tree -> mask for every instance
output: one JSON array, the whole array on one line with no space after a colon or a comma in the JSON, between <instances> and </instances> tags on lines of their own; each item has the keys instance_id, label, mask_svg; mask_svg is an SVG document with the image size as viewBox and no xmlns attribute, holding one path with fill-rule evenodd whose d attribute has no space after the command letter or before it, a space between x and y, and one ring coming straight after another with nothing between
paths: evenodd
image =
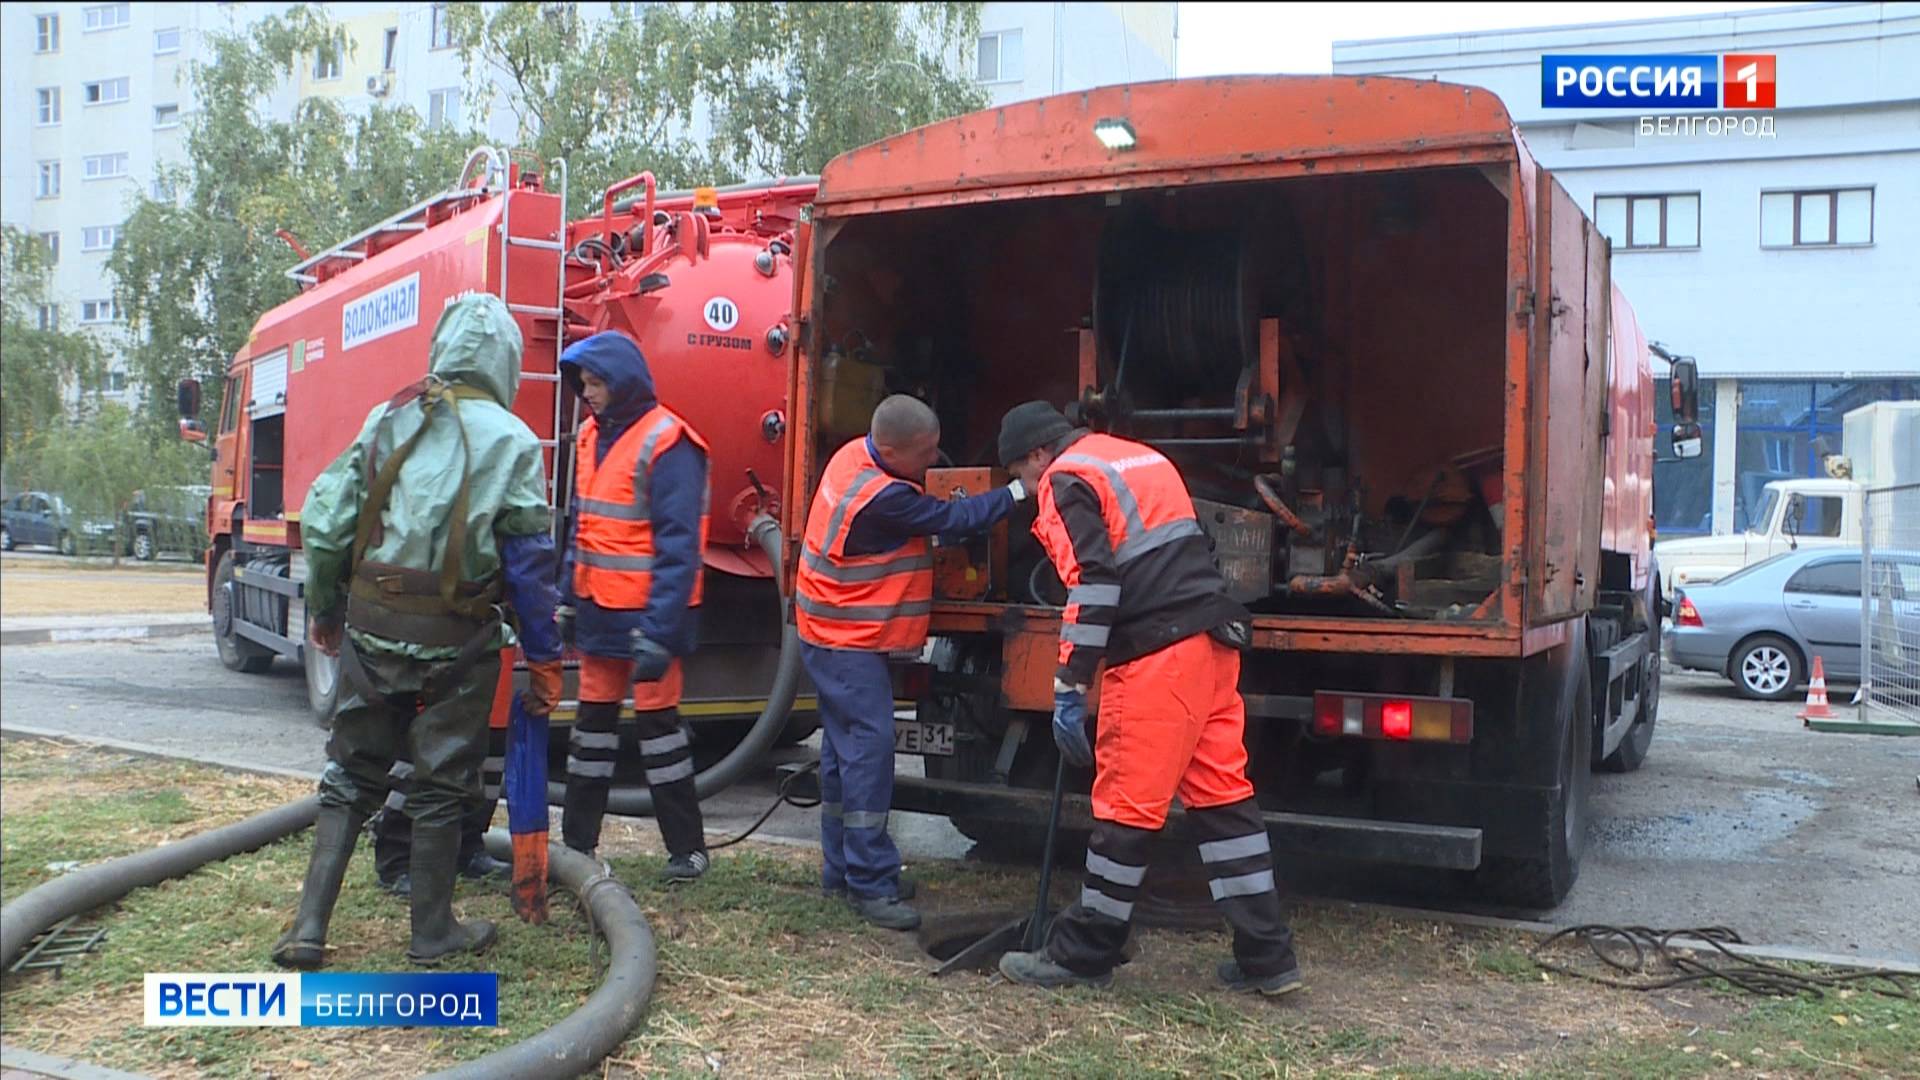
<instances>
[{"instance_id":1,"label":"tree","mask_svg":"<svg viewBox=\"0 0 1920 1080\"><path fill-rule=\"evenodd\" d=\"M12 479L30 486L34 483L33 466L49 429L64 417L69 391L98 388L105 366L100 346L88 332L61 330L56 321L43 325L41 311L50 301L50 266L44 245L12 226L0 226L0 387L0 449Z\"/></svg>"},{"instance_id":2,"label":"tree","mask_svg":"<svg viewBox=\"0 0 1920 1080\"><path fill-rule=\"evenodd\" d=\"M503 103L517 122L520 139L544 158L566 158L575 215L591 210L596 193L619 179L649 169L667 186L734 182L747 177L815 173L837 153L905 129L984 105L985 93L952 69L978 34L980 3L697 3L648 6L641 12L588 23L572 4L450 5L451 34L465 62L467 82L481 112ZM704 114L713 133L703 144L692 137L696 119Z\"/></svg>"},{"instance_id":3,"label":"tree","mask_svg":"<svg viewBox=\"0 0 1920 1080\"><path fill-rule=\"evenodd\" d=\"M191 71L200 112L188 120L186 166L165 178L185 196L180 204L138 199L109 262L127 309L133 341L128 364L145 389L145 414L154 430L173 428L173 385L190 375L215 384L263 312L294 295L297 287L284 273L298 258L277 234L283 230L315 249L331 245L451 184L474 137L464 131L428 128L412 108L376 105L366 116L350 115L329 99L306 99L285 121L268 116L261 107L315 48L337 45L338 29L313 7L298 5L241 33L209 35L210 60ZM210 395L206 408L218 408L218 397Z\"/></svg>"},{"instance_id":4,"label":"tree","mask_svg":"<svg viewBox=\"0 0 1920 1080\"><path fill-rule=\"evenodd\" d=\"M47 430L37 448L35 484L59 493L73 518L69 524L78 538L83 522L112 522L113 530L107 540L115 565L131 543L127 516L135 494L143 489L205 481L206 454L173 438L159 437L122 405L104 401L75 418L64 419Z\"/></svg>"}]
</instances>

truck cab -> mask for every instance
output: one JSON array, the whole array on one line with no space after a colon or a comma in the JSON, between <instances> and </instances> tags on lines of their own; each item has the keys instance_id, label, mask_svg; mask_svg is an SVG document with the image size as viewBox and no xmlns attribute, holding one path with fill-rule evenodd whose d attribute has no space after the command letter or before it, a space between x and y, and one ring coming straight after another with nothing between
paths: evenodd
<instances>
[{"instance_id":1,"label":"truck cab","mask_svg":"<svg viewBox=\"0 0 1920 1080\"><path fill-rule=\"evenodd\" d=\"M1655 546L1656 557L1663 580L1663 593L1671 596L1675 588L1712 582L1774 555L1804 547L1857 546L1860 541L1863 489L1856 481L1834 479L1775 480L1764 487L1751 529L1737 534L1663 541Z\"/></svg>"}]
</instances>

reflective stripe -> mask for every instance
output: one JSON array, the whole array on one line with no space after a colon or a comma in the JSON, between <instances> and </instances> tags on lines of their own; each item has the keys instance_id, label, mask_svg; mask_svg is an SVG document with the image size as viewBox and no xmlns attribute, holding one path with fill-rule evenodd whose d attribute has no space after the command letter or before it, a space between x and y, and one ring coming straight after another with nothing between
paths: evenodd
<instances>
[{"instance_id":1,"label":"reflective stripe","mask_svg":"<svg viewBox=\"0 0 1920 1080\"><path fill-rule=\"evenodd\" d=\"M1131 866L1119 863L1090 849L1086 861L1087 872L1120 886L1139 886L1148 870L1143 866Z\"/></svg>"},{"instance_id":2,"label":"reflective stripe","mask_svg":"<svg viewBox=\"0 0 1920 1080\"><path fill-rule=\"evenodd\" d=\"M1261 832L1227 839L1206 842L1199 845L1199 852L1203 862L1216 863L1270 853L1271 849L1268 834Z\"/></svg>"},{"instance_id":3,"label":"reflective stripe","mask_svg":"<svg viewBox=\"0 0 1920 1080\"><path fill-rule=\"evenodd\" d=\"M833 508L821 546L822 553L831 552L841 532L856 495L872 480L883 475L879 469L865 468L857 472L845 491L828 501Z\"/></svg>"},{"instance_id":4,"label":"reflective stripe","mask_svg":"<svg viewBox=\"0 0 1920 1080\"><path fill-rule=\"evenodd\" d=\"M1117 900L1089 886L1083 886L1080 902L1082 907L1122 922L1130 921L1134 903Z\"/></svg>"},{"instance_id":5,"label":"reflective stripe","mask_svg":"<svg viewBox=\"0 0 1920 1080\"><path fill-rule=\"evenodd\" d=\"M501 794L500 788L493 786L488 786L483 789L483 797L488 800L497 800Z\"/></svg>"},{"instance_id":6,"label":"reflective stripe","mask_svg":"<svg viewBox=\"0 0 1920 1080\"><path fill-rule=\"evenodd\" d=\"M1256 895L1275 890L1275 875L1271 869L1220 879L1210 880L1210 890L1214 900L1221 900L1233 897Z\"/></svg>"},{"instance_id":7,"label":"reflective stripe","mask_svg":"<svg viewBox=\"0 0 1920 1080\"><path fill-rule=\"evenodd\" d=\"M816 617L855 621L870 621L883 622L898 618L930 614L932 604L930 600L905 602L896 606L840 606L830 604L799 594L794 601L799 608Z\"/></svg>"},{"instance_id":8,"label":"reflective stripe","mask_svg":"<svg viewBox=\"0 0 1920 1080\"><path fill-rule=\"evenodd\" d=\"M822 817L838 820L842 818L842 804L838 802L821 802L820 809Z\"/></svg>"},{"instance_id":9,"label":"reflective stripe","mask_svg":"<svg viewBox=\"0 0 1920 1080\"><path fill-rule=\"evenodd\" d=\"M803 556L807 566L821 576L840 583L857 583L874 581L900 574L931 569L933 562L931 555L926 553L910 553L904 549L884 561L854 566L845 566L834 563L830 558L812 551L806 551Z\"/></svg>"},{"instance_id":10,"label":"reflective stripe","mask_svg":"<svg viewBox=\"0 0 1920 1080\"><path fill-rule=\"evenodd\" d=\"M619 738L617 732L598 732L584 731L575 726L570 736L570 743L574 749L593 749L618 750Z\"/></svg>"},{"instance_id":11,"label":"reflective stripe","mask_svg":"<svg viewBox=\"0 0 1920 1080\"><path fill-rule=\"evenodd\" d=\"M487 757L483 763L483 771L498 773L504 770L505 761L504 757Z\"/></svg>"},{"instance_id":12,"label":"reflective stripe","mask_svg":"<svg viewBox=\"0 0 1920 1080\"><path fill-rule=\"evenodd\" d=\"M1061 462L1090 465L1103 474L1108 481L1126 521L1125 537L1130 538L1146 531L1136 498L1117 469L1103 459L1085 454L1067 454L1060 457Z\"/></svg>"},{"instance_id":13,"label":"reflective stripe","mask_svg":"<svg viewBox=\"0 0 1920 1080\"><path fill-rule=\"evenodd\" d=\"M634 508L642 520L650 519L650 472L658 443L672 425L674 418L670 415L664 415L647 432L635 462L633 479L634 497Z\"/></svg>"},{"instance_id":14,"label":"reflective stripe","mask_svg":"<svg viewBox=\"0 0 1920 1080\"><path fill-rule=\"evenodd\" d=\"M646 770L645 775L649 784L666 784L693 776L695 771L692 759L688 758L672 765Z\"/></svg>"},{"instance_id":15,"label":"reflective stripe","mask_svg":"<svg viewBox=\"0 0 1920 1080\"><path fill-rule=\"evenodd\" d=\"M851 828L885 828L888 820L888 812L849 811L844 813L843 820L846 827Z\"/></svg>"},{"instance_id":16,"label":"reflective stripe","mask_svg":"<svg viewBox=\"0 0 1920 1080\"><path fill-rule=\"evenodd\" d=\"M667 735L649 739L644 739L639 742L639 750L643 755L654 756L665 754L687 747L690 741L684 730L675 730Z\"/></svg>"},{"instance_id":17,"label":"reflective stripe","mask_svg":"<svg viewBox=\"0 0 1920 1080\"><path fill-rule=\"evenodd\" d=\"M650 571L653 560L651 556L617 555L594 551L581 547L576 554L577 561L581 564L607 570L632 571Z\"/></svg>"},{"instance_id":18,"label":"reflective stripe","mask_svg":"<svg viewBox=\"0 0 1920 1080\"><path fill-rule=\"evenodd\" d=\"M405 781L411 778L415 770L411 763L403 761L395 761L390 767L388 774L390 781Z\"/></svg>"},{"instance_id":19,"label":"reflective stripe","mask_svg":"<svg viewBox=\"0 0 1920 1080\"><path fill-rule=\"evenodd\" d=\"M403 810L406 797L404 792L391 790L385 799L384 806L388 809L398 812Z\"/></svg>"},{"instance_id":20,"label":"reflective stripe","mask_svg":"<svg viewBox=\"0 0 1920 1080\"><path fill-rule=\"evenodd\" d=\"M1138 535L1130 535L1115 552L1116 563L1122 565L1165 545L1187 537L1205 535L1195 519L1180 519L1156 527Z\"/></svg>"},{"instance_id":21,"label":"reflective stripe","mask_svg":"<svg viewBox=\"0 0 1920 1080\"><path fill-rule=\"evenodd\" d=\"M1061 639L1072 644L1094 647L1104 647L1108 643L1111 627L1104 625L1092 625L1077 623L1064 623L1061 632Z\"/></svg>"},{"instance_id":22,"label":"reflective stripe","mask_svg":"<svg viewBox=\"0 0 1920 1080\"><path fill-rule=\"evenodd\" d=\"M1082 584L1071 587L1068 594L1068 603L1086 606L1117 606L1121 598L1121 586L1117 584Z\"/></svg>"},{"instance_id":23,"label":"reflective stripe","mask_svg":"<svg viewBox=\"0 0 1920 1080\"><path fill-rule=\"evenodd\" d=\"M576 505L580 513L621 520L648 520L650 515L647 509L639 506L585 497L577 499Z\"/></svg>"},{"instance_id":24,"label":"reflective stripe","mask_svg":"<svg viewBox=\"0 0 1920 1080\"><path fill-rule=\"evenodd\" d=\"M611 778L614 771L614 761L585 761L570 755L567 760L567 772L572 776L587 778Z\"/></svg>"}]
</instances>

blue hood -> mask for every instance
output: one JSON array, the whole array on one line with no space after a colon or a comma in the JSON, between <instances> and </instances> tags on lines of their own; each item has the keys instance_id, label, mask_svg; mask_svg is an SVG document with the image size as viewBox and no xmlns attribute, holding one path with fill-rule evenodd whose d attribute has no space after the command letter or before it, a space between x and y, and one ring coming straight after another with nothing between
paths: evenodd
<instances>
[{"instance_id":1,"label":"blue hood","mask_svg":"<svg viewBox=\"0 0 1920 1080\"><path fill-rule=\"evenodd\" d=\"M582 389L581 371L590 372L609 386L611 394L605 411L595 415L600 426L595 461L601 460L627 428L656 404L655 389L648 365L639 347L630 337L619 331L604 331L569 346L562 354L560 368L562 376L578 394Z\"/></svg>"}]
</instances>

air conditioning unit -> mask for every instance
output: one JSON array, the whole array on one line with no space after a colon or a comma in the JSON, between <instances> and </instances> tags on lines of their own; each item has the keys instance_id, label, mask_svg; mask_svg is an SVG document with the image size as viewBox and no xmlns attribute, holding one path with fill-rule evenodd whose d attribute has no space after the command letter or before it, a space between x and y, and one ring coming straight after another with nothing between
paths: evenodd
<instances>
[{"instance_id":1,"label":"air conditioning unit","mask_svg":"<svg viewBox=\"0 0 1920 1080\"><path fill-rule=\"evenodd\" d=\"M366 78L366 92L373 96L384 96L392 90L392 73L384 73L379 75L371 75Z\"/></svg>"}]
</instances>

